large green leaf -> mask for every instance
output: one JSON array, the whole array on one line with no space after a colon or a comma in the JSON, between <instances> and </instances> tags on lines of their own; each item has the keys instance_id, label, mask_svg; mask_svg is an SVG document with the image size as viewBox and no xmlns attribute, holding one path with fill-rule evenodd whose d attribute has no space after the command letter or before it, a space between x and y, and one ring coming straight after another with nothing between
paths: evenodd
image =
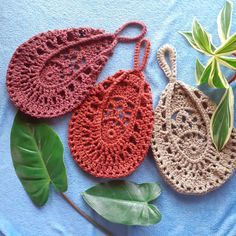
<instances>
[{"instance_id":1,"label":"large green leaf","mask_svg":"<svg viewBox=\"0 0 236 236\"><path fill-rule=\"evenodd\" d=\"M212 48L214 48L211 42L211 40L210 36L204 29L196 19L194 19L192 27L192 35L195 42L198 47L199 48L207 54L212 55L213 53Z\"/></svg>"},{"instance_id":2,"label":"large green leaf","mask_svg":"<svg viewBox=\"0 0 236 236\"><path fill-rule=\"evenodd\" d=\"M236 33L234 34L227 39L220 47L216 49L215 54L220 55L230 55L236 52Z\"/></svg>"},{"instance_id":3,"label":"large green leaf","mask_svg":"<svg viewBox=\"0 0 236 236\"><path fill-rule=\"evenodd\" d=\"M201 83L201 78L203 73L205 69L205 67L201 64L199 60L197 58L196 62L195 75L195 76L197 84L198 85L202 84Z\"/></svg>"},{"instance_id":4,"label":"large green leaf","mask_svg":"<svg viewBox=\"0 0 236 236\"><path fill-rule=\"evenodd\" d=\"M159 211L153 204L149 204L149 202L157 198L160 194L160 186L156 183L148 183L138 184L131 182L121 180L117 181L111 181L106 183L102 183L95 186L85 191L82 195L84 199L88 204L91 207L99 214L111 222L129 225L149 225L157 223L161 220L161 215Z\"/></svg>"},{"instance_id":5,"label":"large green leaf","mask_svg":"<svg viewBox=\"0 0 236 236\"><path fill-rule=\"evenodd\" d=\"M222 57L218 57L218 61L223 65L231 69L236 70L236 58L230 57L220 56Z\"/></svg>"},{"instance_id":6,"label":"large green leaf","mask_svg":"<svg viewBox=\"0 0 236 236\"><path fill-rule=\"evenodd\" d=\"M35 204L40 206L46 203L49 193L49 187L51 183L57 191L62 192L67 191L67 177L63 159L63 146L57 134L47 125L34 122L20 112L17 112L11 131L11 153L15 169L18 176L27 193Z\"/></svg>"},{"instance_id":7,"label":"large green leaf","mask_svg":"<svg viewBox=\"0 0 236 236\"><path fill-rule=\"evenodd\" d=\"M224 42L229 36L231 27L232 9L232 3L230 1L226 1L226 3L222 10L220 12L218 16L217 22L218 26L218 32L221 42Z\"/></svg>"},{"instance_id":8,"label":"large green leaf","mask_svg":"<svg viewBox=\"0 0 236 236\"><path fill-rule=\"evenodd\" d=\"M233 126L233 117L234 97L233 92L231 87L230 87L228 88L227 88L218 106L211 119L211 135L214 143L216 147L219 151L222 150L230 137Z\"/></svg>"}]
</instances>

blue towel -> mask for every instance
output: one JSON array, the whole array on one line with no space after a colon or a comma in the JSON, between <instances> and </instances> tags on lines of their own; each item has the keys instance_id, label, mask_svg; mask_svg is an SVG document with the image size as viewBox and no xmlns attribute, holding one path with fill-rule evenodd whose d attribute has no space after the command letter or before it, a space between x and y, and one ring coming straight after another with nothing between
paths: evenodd
<instances>
[{"instance_id":1,"label":"blue towel","mask_svg":"<svg viewBox=\"0 0 236 236\"><path fill-rule=\"evenodd\" d=\"M19 45L35 34L52 29L60 29L70 27L88 26L106 29L107 32L113 32L122 24L130 20L141 20L145 22L148 28L147 36L151 42L151 53L146 70L146 78L152 87L154 106L155 108L161 93L166 85L166 79L157 64L156 55L158 48L165 43L170 43L176 48L178 55L178 66L177 71L179 80L191 85L195 84L194 73L196 56L203 62L206 62L206 57L202 56L190 47L178 32L191 30L192 19L195 15L207 31L212 33L215 45L219 43L217 32L216 18L225 1L185 0L128 0L115 1L111 0L82 0L78 1L74 0L39 0L35 1L27 0L9 0L0 2L0 87L0 205L0 235L25 235L29 236L86 235L103 235L72 209L55 191L51 190L47 204L40 208L34 206L24 190L15 173L12 163L9 146L10 132L16 109L9 99L5 85L5 77L8 64L13 53ZM89 176L77 167L70 155L67 142L67 127L70 116L69 114L61 118L51 120L47 122L56 130L65 146L65 162L68 174L69 188L67 194L78 206L108 228L116 235L132 235L137 236L160 235L189 236L194 235L209 236L213 235L224 236L236 236L236 180L235 175L220 188L204 196L197 197L184 196L175 192L163 181L158 172L150 152L142 165L128 179L139 183L153 181L161 182L162 194L154 203L159 207L163 217L159 224L148 227L118 225L106 221L89 208L83 200L80 193L97 183L102 181ZM120 44L115 49L114 54L107 64L99 78L99 82L120 69L129 69L133 67L134 44ZM232 33L236 31L236 5L233 15ZM126 31L127 34L134 34L138 31ZM230 77L233 72L227 72Z\"/></svg>"}]
</instances>

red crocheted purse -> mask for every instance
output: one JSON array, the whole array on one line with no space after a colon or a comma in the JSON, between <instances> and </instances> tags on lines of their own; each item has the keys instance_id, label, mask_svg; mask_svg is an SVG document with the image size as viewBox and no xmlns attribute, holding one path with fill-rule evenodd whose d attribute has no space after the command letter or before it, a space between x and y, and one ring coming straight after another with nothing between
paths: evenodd
<instances>
[{"instance_id":1,"label":"red crocheted purse","mask_svg":"<svg viewBox=\"0 0 236 236\"><path fill-rule=\"evenodd\" d=\"M89 95L79 107L74 111L69 125L68 138L69 145L73 158L82 169L94 176L106 178L115 178L127 176L133 172L140 164L144 159L151 141L153 126L153 120L152 97L150 88L145 79L142 71L145 67L150 49L150 45L149 40L145 39L137 44L134 59L134 70L126 71L121 70L114 75L109 77L105 80L94 87ZM144 58L141 65L139 65L140 48L142 44L145 44Z\"/></svg>"},{"instance_id":2,"label":"red crocheted purse","mask_svg":"<svg viewBox=\"0 0 236 236\"><path fill-rule=\"evenodd\" d=\"M36 35L18 47L11 60L8 69L6 83L9 95L14 104L23 112L34 117L41 118L57 117L71 111L81 103L87 95L95 83L100 72L112 53L114 48L118 42L132 42L143 38L146 32L146 26L140 22L129 22L120 28L113 34L105 33L104 30L89 28L74 28L50 31ZM141 27L140 35L132 38L120 36L121 31L128 26L132 25Z\"/></svg>"}]
</instances>

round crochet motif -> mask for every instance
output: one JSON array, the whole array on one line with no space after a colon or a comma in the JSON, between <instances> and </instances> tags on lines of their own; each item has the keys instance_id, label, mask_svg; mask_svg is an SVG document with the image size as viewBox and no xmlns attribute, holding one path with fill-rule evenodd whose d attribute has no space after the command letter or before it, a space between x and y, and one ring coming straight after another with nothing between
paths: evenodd
<instances>
[{"instance_id":1,"label":"round crochet motif","mask_svg":"<svg viewBox=\"0 0 236 236\"><path fill-rule=\"evenodd\" d=\"M135 52L134 70L128 71L121 70L114 75L109 77L94 88L87 98L73 113L69 126L69 145L73 158L82 169L94 176L106 178L117 178L126 176L132 173L140 164L144 159L151 141L153 122L152 97L150 88L145 79L142 71L145 66L150 48L150 44L148 40L144 39L143 41L137 44ZM143 63L139 66L138 61L140 49L142 43L146 44Z\"/></svg>"},{"instance_id":2,"label":"round crochet motif","mask_svg":"<svg viewBox=\"0 0 236 236\"><path fill-rule=\"evenodd\" d=\"M95 83L99 74L111 55L115 46L119 42L127 42L136 41L144 36L146 32L146 28L143 23L135 22L129 22L121 27L113 34L106 33L102 30L90 28L73 28L62 30L54 30L39 34L33 37L18 47L11 60L8 69L6 83L9 95L14 104L23 112L34 117L43 118L57 117L71 111L83 101ZM119 36L122 30L131 25L135 25L141 27L140 35L132 38Z\"/></svg>"},{"instance_id":3,"label":"round crochet motif","mask_svg":"<svg viewBox=\"0 0 236 236\"><path fill-rule=\"evenodd\" d=\"M184 194L193 194L197 195L206 193L222 185L233 173L236 166L236 132L234 128L230 140L221 152L217 151L212 142L210 134L210 119L215 109L214 103L209 100L209 98L197 89L188 86L176 80L176 51L169 45L165 45L158 51L158 61L161 68L169 79L169 84L161 96L160 101L154 115L154 127L152 144L152 148L157 165L165 180L177 191ZM172 68L165 62L165 53L170 53L170 61Z\"/></svg>"}]
</instances>

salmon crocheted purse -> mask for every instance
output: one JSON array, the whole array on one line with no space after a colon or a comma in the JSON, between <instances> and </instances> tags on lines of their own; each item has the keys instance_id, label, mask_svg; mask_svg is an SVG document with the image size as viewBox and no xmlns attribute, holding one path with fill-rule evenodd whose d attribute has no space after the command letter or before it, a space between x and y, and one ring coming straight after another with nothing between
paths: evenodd
<instances>
[{"instance_id":1,"label":"salmon crocheted purse","mask_svg":"<svg viewBox=\"0 0 236 236\"><path fill-rule=\"evenodd\" d=\"M13 56L8 67L6 83L9 95L14 104L23 112L34 117L41 118L49 118L59 116L71 111L81 103L94 85L100 72L111 55L115 46L119 42L132 42L140 40L146 34L146 26L140 22L128 22L117 30L114 34L105 33L104 30L89 28L74 28L50 31L36 35L18 47ZM139 35L131 38L119 35L127 26L137 26L142 29Z\"/></svg>"},{"instance_id":2,"label":"salmon crocheted purse","mask_svg":"<svg viewBox=\"0 0 236 236\"><path fill-rule=\"evenodd\" d=\"M220 186L231 176L235 169L236 165L236 132L234 128L230 140L222 151L218 152L212 142L210 134L210 119L215 109L215 104L205 95L200 90L188 86L183 83L176 80L176 53L174 48L169 45L165 45L159 51L157 57L160 66L169 80L169 84L161 96L158 106L155 111L154 120L154 128L152 144L152 149L159 171L167 182L177 191L184 194L193 194L197 195L206 193ZM165 54L169 54L170 62L170 66L166 63Z\"/></svg>"},{"instance_id":3,"label":"salmon crocheted purse","mask_svg":"<svg viewBox=\"0 0 236 236\"><path fill-rule=\"evenodd\" d=\"M153 125L153 120L152 97L150 88L144 77L143 71L146 64L151 45L147 39L144 39L136 45L134 60L134 69L127 71L120 70L114 75L109 77L95 87L93 89L87 98L78 108L74 110L69 126L68 137L69 146L73 157L77 164L85 171L96 177L111 178L117 178L129 175L137 168L144 159L151 141ZM144 43L145 49L142 63L139 66L140 48Z\"/></svg>"}]
</instances>

